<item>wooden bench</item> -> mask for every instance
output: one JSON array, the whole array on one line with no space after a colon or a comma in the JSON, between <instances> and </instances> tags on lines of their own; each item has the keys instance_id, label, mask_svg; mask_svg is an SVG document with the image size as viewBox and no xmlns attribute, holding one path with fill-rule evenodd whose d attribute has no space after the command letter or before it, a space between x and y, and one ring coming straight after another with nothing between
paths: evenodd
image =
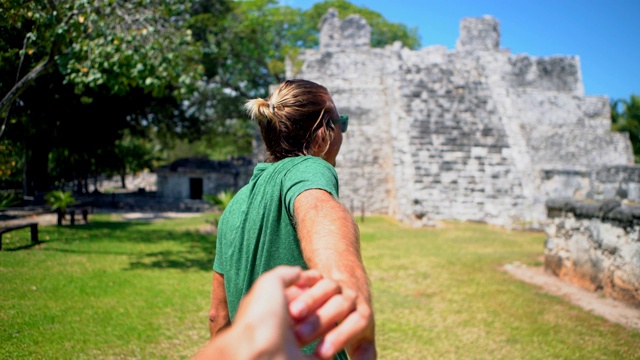
<instances>
[{"instance_id":1,"label":"wooden bench","mask_svg":"<svg viewBox=\"0 0 640 360\"><path fill-rule=\"evenodd\" d=\"M26 224L11 226L0 228L0 250L2 250L2 234L15 230L30 227L31 231L31 240L34 245L39 243L38 234L38 223L28 223Z\"/></svg>"}]
</instances>

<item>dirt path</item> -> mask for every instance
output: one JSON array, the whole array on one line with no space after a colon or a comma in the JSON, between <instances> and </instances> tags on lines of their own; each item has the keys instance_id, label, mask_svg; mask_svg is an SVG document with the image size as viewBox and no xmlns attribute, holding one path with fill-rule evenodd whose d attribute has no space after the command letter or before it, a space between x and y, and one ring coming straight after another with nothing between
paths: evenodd
<instances>
[{"instance_id":1,"label":"dirt path","mask_svg":"<svg viewBox=\"0 0 640 360\"><path fill-rule=\"evenodd\" d=\"M119 217L124 220L145 220L150 221L171 218L186 217L190 217L202 215L202 213L196 212L110 212L109 213ZM0 221L0 227L5 227L19 225L32 222L37 222L40 226L53 225L57 224L57 214L53 213L46 213L44 214L37 214L20 217L15 219ZM82 224L82 220L80 216L76 215L76 221L78 224ZM66 217L64 225L68 222L68 217ZM91 221L91 214L89 214L89 221Z\"/></svg>"},{"instance_id":2,"label":"dirt path","mask_svg":"<svg viewBox=\"0 0 640 360\"><path fill-rule=\"evenodd\" d=\"M601 294L583 289L570 283L566 282L547 272L541 267L531 267L517 263L505 265L503 269L516 278L531 284L538 286L543 289L546 293L560 297L564 299L612 322L620 324L628 328L640 330L640 308L636 308L621 302L608 298L604 298Z\"/></svg>"}]
</instances>

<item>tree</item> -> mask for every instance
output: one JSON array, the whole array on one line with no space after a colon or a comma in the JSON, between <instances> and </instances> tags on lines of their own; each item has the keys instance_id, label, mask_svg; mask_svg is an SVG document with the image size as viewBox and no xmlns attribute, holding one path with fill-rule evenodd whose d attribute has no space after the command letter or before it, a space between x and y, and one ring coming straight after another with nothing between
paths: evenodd
<instances>
[{"instance_id":1,"label":"tree","mask_svg":"<svg viewBox=\"0 0 640 360\"><path fill-rule=\"evenodd\" d=\"M21 55L16 70L16 82L12 84L2 80L2 89L5 94L0 102L0 113L4 113L6 109L35 80L55 67L65 76L65 80L76 85L76 89L80 94L85 88L105 85L112 93L123 94L132 88L138 87L156 95L164 95L172 86L179 85L178 92L200 78L198 48L193 45L190 32L182 26L189 16L190 1L137 0L133 1L116 0L98 1L82 0L52 1L32 1L4 0L0 9L0 29L12 35L13 43L4 43L10 47L2 51ZM21 37L20 43L14 42Z\"/></svg>"},{"instance_id":2,"label":"tree","mask_svg":"<svg viewBox=\"0 0 640 360\"><path fill-rule=\"evenodd\" d=\"M325 10L318 5L307 11L279 5L273 0L238 1L224 0L48 0L37 2L2 0L0 6L0 76L0 140L25 154L16 164L23 164L23 188L25 195L48 190L53 185L77 181L79 189L85 188L89 178L103 173L129 171L138 166L122 149L115 151L125 141L143 141L169 149L178 143L216 157L250 152L251 126L241 106L247 98L267 95L269 86L284 80L284 59L300 49L317 46L318 22ZM379 47L399 39L411 48L418 43L416 34L401 25L389 23L379 14L343 1L325 1L322 6L339 8L342 17L355 12L363 14L374 28L374 44Z\"/></svg>"},{"instance_id":3,"label":"tree","mask_svg":"<svg viewBox=\"0 0 640 360\"><path fill-rule=\"evenodd\" d=\"M29 195L39 190L47 190L51 183L47 171L50 161L49 153L56 152L67 164L53 164L54 169L71 169L84 178L101 163L94 157L112 146L127 127L137 136L145 136L152 130L161 137L191 131L189 125L194 119L184 121L179 109L181 98L188 95L201 75L200 52L184 23L189 20L191 7L208 1L114 0L79 0L26 2L14 0L4 0L0 5L0 60L0 95L4 94L0 103L0 138L6 133L7 125L14 127L8 142L24 150L24 194ZM87 134L88 122L102 130L99 134Z\"/></svg>"},{"instance_id":4,"label":"tree","mask_svg":"<svg viewBox=\"0 0 640 360\"><path fill-rule=\"evenodd\" d=\"M640 96L632 94L629 100L619 99L611 101L612 131L628 132L633 149L635 161L636 163L640 163Z\"/></svg>"},{"instance_id":5,"label":"tree","mask_svg":"<svg viewBox=\"0 0 640 360\"><path fill-rule=\"evenodd\" d=\"M420 48L420 40L417 28L407 28L404 24L388 22L383 15L370 9L365 6L357 6L345 0L324 0L326 1L316 3L308 10L304 12L304 30L300 31L308 34L303 45L306 47L314 47L318 45L318 35L317 26L322 18L330 8L336 8L341 19L356 14L362 16L372 28L371 39L371 47L383 47L399 40L406 47L414 50Z\"/></svg>"},{"instance_id":6,"label":"tree","mask_svg":"<svg viewBox=\"0 0 640 360\"><path fill-rule=\"evenodd\" d=\"M358 14L364 17L372 27L372 47L382 47L399 40L409 48L416 49L420 44L416 28L409 29L402 24L390 23L380 14L365 7L360 7L343 0L329 0L315 4L311 9L305 11L287 6L279 6L275 0L258 0L233 3L225 21L214 23L203 14L192 20L191 28L195 39L203 45L203 63L209 84L234 97L241 96L245 98L266 93L268 86L284 80L284 61L286 56L294 56L299 49L317 47L319 35L318 25L322 16L332 7L337 9L341 17Z\"/></svg>"},{"instance_id":7,"label":"tree","mask_svg":"<svg viewBox=\"0 0 640 360\"><path fill-rule=\"evenodd\" d=\"M134 173L153 168L163 159L162 153L158 145L144 139L132 137L130 134L126 134L123 138L117 141L115 149L115 153L120 161L119 174L120 175L122 188L126 188L125 177L127 173Z\"/></svg>"}]
</instances>

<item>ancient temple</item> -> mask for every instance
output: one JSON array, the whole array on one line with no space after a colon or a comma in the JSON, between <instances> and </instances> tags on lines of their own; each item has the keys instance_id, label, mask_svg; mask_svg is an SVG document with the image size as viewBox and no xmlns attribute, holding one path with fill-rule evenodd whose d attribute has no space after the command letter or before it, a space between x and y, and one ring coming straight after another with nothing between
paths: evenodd
<instances>
[{"instance_id":1,"label":"ancient temple","mask_svg":"<svg viewBox=\"0 0 640 360\"><path fill-rule=\"evenodd\" d=\"M340 112L350 116L350 124L338 160L341 201L353 211L387 214L417 225L428 225L439 219L451 219L481 221L508 227L540 228L546 218L545 201L551 197L601 197L608 186L593 182L596 171L619 172L624 178L625 168L634 162L628 134L611 132L609 100L603 96L584 96L579 56L536 57L524 54L514 54L500 47L499 21L489 16L462 19L457 47L451 51L443 46L431 46L418 50L409 50L398 43L382 48L370 48L370 26L360 16L350 16L341 20L335 10L330 10L321 21L320 48L304 50L288 62L286 78L302 78L318 82L329 89ZM631 198L640 198L638 183L626 195Z\"/></svg>"}]
</instances>

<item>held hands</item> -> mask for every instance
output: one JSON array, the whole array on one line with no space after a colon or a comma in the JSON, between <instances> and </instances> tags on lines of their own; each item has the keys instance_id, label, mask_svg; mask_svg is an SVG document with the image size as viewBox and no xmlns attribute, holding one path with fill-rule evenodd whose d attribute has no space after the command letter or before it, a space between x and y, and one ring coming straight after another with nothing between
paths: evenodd
<instances>
[{"instance_id":1,"label":"held hands","mask_svg":"<svg viewBox=\"0 0 640 360\"><path fill-rule=\"evenodd\" d=\"M369 296L365 297L355 291L339 285L334 280L322 279L314 287L296 297L289 307L292 319L303 319L296 327L296 334L300 340L307 343L325 334L316 349L315 355L321 358L329 358L342 349L346 349L351 359L358 360L377 359L374 337L374 325L373 312L370 305ZM317 308L315 304L323 304L314 314L308 315L308 310ZM335 294L339 292L341 296L334 296L329 299L329 294Z\"/></svg>"},{"instance_id":2,"label":"held hands","mask_svg":"<svg viewBox=\"0 0 640 360\"><path fill-rule=\"evenodd\" d=\"M348 291L343 292L341 287L334 281L324 278L315 270L302 271L299 267L279 266L261 275L241 302L235 319L232 326L202 348L193 360L217 358L234 359L253 359L257 358L286 359L330 358L350 343L358 342L358 338L365 338L357 344L366 344L367 335L360 333L367 328L359 320L362 316L358 307L356 296ZM314 355L305 357L300 351L301 347L319 339L321 340ZM356 354L361 350L354 348Z\"/></svg>"}]
</instances>

